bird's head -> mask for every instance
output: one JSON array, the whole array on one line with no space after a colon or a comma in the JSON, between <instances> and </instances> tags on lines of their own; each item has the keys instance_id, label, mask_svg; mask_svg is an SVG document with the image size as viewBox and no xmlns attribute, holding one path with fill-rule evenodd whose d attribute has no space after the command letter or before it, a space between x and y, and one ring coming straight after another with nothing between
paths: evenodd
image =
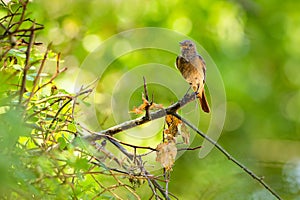
<instances>
[{"instance_id":1,"label":"bird's head","mask_svg":"<svg viewBox=\"0 0 300 200\"><path fill-rule=\"evenodd\" d=\"M188 60L197 55L196 45L191 41L189 40L185 40L179 43L180 45L182 56Z\"/></svg>"},{"instance_id":2,"label":"bird's head","mask_svg":"<svg viewBox=\"0 0 300 200\"><path fill-rule=\"evenodd\" d=\"M179 43L182 50L196 50L196 47L194 43L190 40L185 40Z\"/></svg>"}]
</instances>

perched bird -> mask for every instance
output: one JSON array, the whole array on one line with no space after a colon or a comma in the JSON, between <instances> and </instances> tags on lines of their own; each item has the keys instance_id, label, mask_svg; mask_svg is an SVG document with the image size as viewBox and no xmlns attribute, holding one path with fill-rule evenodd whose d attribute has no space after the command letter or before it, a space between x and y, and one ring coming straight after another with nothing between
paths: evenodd
<instances>
[{"instance_id":1,"label":"perched bird","mask_svg":"<svg viewBox=\"0 0 300 200\"><path fill-rule=\"evenodd\" d=\"M209 105L206 98L204 88L205 81L206 75L206 66L205 62L201 56L197 52L195 44L191 41L189 40L185 40L181 42L180 43L181 51L181 55L177 57L176 61L176 65L178 69L181 73L185 80L189 83L196 94L200 101L200 104L203 111L209 113L210 111Z\"/></svg>"}]
</instances>

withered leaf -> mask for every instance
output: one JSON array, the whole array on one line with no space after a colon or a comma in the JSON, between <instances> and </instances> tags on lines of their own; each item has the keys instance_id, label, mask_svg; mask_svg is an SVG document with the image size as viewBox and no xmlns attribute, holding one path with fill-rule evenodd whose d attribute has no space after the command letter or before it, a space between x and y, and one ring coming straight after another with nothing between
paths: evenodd
<instances>
[{"instance_id":1,"label":"withered leaf","mask_svg":"<svg viewBox=\"0 0 300 200\"><path fill-rule=\"evenodd\" d=\"M152 105L150 107L151 110L158 109L163 109L163 105L161 104L152 103Z\"/></svg>"},{"instance_id":2,"label":"withered leaf","mask_svg":"<svg viewBox=\"0 0 300 200\"><path fill-rule=\"evenodd\" d=\"M140 107L136 108L135 106L130 112L129 110L129 113L140 114L144 113L143 112L142 108L141 110Z\"/></svg>"},{"instance_id":3,"label":"withered leaf","mask_svg":"<svg viewBox=\"0 0 300 200\"><path fill-rule=\"evenodd\" d=\"M165 120L168 126L174 125L175 126L179 126L177 125L181 123L181 120L180 120L176 117L172 115L166 115L166 116Z\"/></svg>"},{"instance_id":4,"label":"withered leaf","mask_svg":"<svg viewBox=\"0 0 300 200\"><path fill-rule=\"evenodd\" d=\"M173 137L173 138L177 136L178 130L178 125L182 122L179 119L172 115L167 115L165 118L166 123L168 127L165 131L165 133L169 134L166 136L168 137Z\"/></svg>"},{"instance_id":5,"label":"withered leaf","mask_svg":"<svg viewBox=\"0 0 300 200\"><path fill-rule=\"evenodd\" d=\"M141 114L142 114L146 107L147 105L148 107L149 103L143 95L142 98L143 102L138 108L134 107L133 110L130 111L130 113Z\"/></svg>"},{"instance_id":6,"label":"withered leaf","mask_svg":"<svg viewBox=\"0 0 300 200\"><path fill-rule=\"evenodd\" d=\"M173 164L174 164L177 152L177 148L176 147L175 142L171 141L167 141L169 142L159 143L156 149L157 149L156 155L157 153L156 161L162 164L163 167L168 171L172 169Z\"/></svg>"},{"instance_id":7,"label":"withered leaf","mask_svg":"<svg viewBox=\"0 0 300 200\"><path fill-rule=\"evenodd\" d=\"M189 131L187 127L183 122L180 127L180 132L183 140L185 144L189 144L190 140L189 142L190 136L190 135Z\"/></svg>"},{"instance_id":8,"label":"withered leaf","mask_svg":"<svg viewBox=\"0 0 300 200\"><path fill-rule=\"evenodd\" d=\"M139 107L134 107L133 110L132 110L128 113L142 114L144 110L145 111L147 107L148 105L150 110L158 109L162 109L163 107L163 105L162 104L150 103L144 96L143 94L142 98L143 102Z\"/></svg>"}]
</instances>

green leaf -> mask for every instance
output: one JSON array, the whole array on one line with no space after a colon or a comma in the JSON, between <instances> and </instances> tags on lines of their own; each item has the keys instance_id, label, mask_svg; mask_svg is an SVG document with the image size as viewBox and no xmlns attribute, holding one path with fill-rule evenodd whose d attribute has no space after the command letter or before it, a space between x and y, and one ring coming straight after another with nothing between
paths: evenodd
<instances>
[{"instance_id":1,"label":"green leaf","mask_svg":"<svg viewBox=\"0 0 300 200\"><path fill-rule=\"evenodd\" d=\"M62 150L67 146L67 143L65 139L63 138L65 137L59 137L57 140L59 144L59 149Z\"/></svg>"},{"instance_id":2,"label":"green leaf","mask_svg":"<svg viewBox=\"0 0 300 200\"><path fill-rule=\"evenodd\" d=\"M68 130L72 132L76 132L77 131L76 126L74 123L70 123L69 125L68 123Z\"/></svg>"}]
</instances>

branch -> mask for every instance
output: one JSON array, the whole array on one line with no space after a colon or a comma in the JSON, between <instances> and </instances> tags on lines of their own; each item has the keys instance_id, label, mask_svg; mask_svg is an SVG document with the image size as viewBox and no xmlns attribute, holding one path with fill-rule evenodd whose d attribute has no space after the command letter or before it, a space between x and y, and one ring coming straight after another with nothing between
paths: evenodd
<instances>
[{"instance_id":1,"label":"branch","mask_svg":"<svg viewBox=\"0 0 300 200\"><path fill-rule=\"evenodd\" d=\"M52 77L51 76L50 80L45 83L37 88L35 92L35 93L37 92L44 87L53 82L54 78L55 80L57 76L67 70L67 67L65 67L61 69L60 68L60 52L57 56L57 61L55 62L57 62L56 66L56 70Z\"/></svg>"},{"instance_id":2,"label":"branch","mask_svg":"<svg viewBox=\"0 0 300 200\"><path fill-rule=\"evenodd\" d=\"M25 106L26 108L28 104L35 93L36 92L34 92L40 78L40 74L41 74L45 64L45 62L48 56L49 50L50 52L51 44L49 44L42 60L38 71L36 76L33 82L32 90L30 94L30 95L26 101Z\"/></svg>"},{"instance_id":3,"label":"branch","mask_svg":"<svg viewBox=\"0 0 300 200\"><path fill-rule=\"evenodd\" d=\"M34 24L33 24L30 30L30 36L29 43L27 47L26 54L25 65L23 71L22 83L21 85L19 97L19 104L23 103L22 102L24 92L25 94L26 88L26 83L27 71L29 70L30 66L30 60L31 52L34 41L35 34L34 29Z\"/></svg>"},{"instance_id":4,"label":"branch","mask_svg":"<svg viewBox=\"0 0 300 200\"><path fill-rule=\"evenodd\" d=\"M192 151L202 148L202 146L196 146L198 147L194 147L188 148L190 147L186 148L181 148L177 149L178 153L180 151L188 151L188 150Z\"/></svg>"},{"instance_id":5,"label":"branch","mask_svg":"<svg viewBox=\"0 0 300 200\"><path fill-rule=\"evenodd\" d=\"M144 117L146 116L142 117L136 119L124 122L118 125L114 126L110 128L96 133L92 135L88 135L83 137L82 138L89 141L95 141L101 139L103 136L103 134L109 135L113 135L118 133L135 127L146 123L150 121L158 119L164 117L168 114L170 114L174 113L179 109L183 107L188 103L194 100L196 96L192 93L193 94L186 94L182 99L168 107L154 112L149 113L150 118Z\"/></svg>"},{"instance_id":6,"label":"branch","mask_svg":"<svg viewBox=\"0 0 300 200\"><path fill-rule=\"evenodd\" d=\"M222 146L205 134L199 130L192 124L184 118L183 118L179 115L176 113L172 113L172 115L176 117L180 120L187 125L198 134L206 140L210 142L212 144L221 152L231 161L237 165L242 169L249 175L257 181L265 188L271 193L279 200L283 200L282 199L268 184L263 181L263 178L259 177L253 172L244 165L237 160L226 151Z\"/></svg>"},{"instance_id":7,"label":"branch","mask_svg":"<svg viewBox=\"0 0 300 200\"><path fill-rule=\"evenodd\" d=\"M120 141L113 137L108 135L103 135L103 137L111 141L113 140L114 141L126 146L131 147L135 149L147 149L153 151L157 151L155 148L143 146L134 145Z\"/></svg>"},{"instance_id":8,"label":"branch","mask_svg":"<svg viewBox=\"0 0 300 200\"><path fill-rule=\"evenodd\" d=\"M151 106L153 102L150 102L149 104L149 99L147 87L145 76L144 78L143 76L144 86L145 97L147 101L147 104L145 108L146 113L145 114L145 119L150 120L151 120L150 111L150 106Z\"/></svg>"}]
</instances>

